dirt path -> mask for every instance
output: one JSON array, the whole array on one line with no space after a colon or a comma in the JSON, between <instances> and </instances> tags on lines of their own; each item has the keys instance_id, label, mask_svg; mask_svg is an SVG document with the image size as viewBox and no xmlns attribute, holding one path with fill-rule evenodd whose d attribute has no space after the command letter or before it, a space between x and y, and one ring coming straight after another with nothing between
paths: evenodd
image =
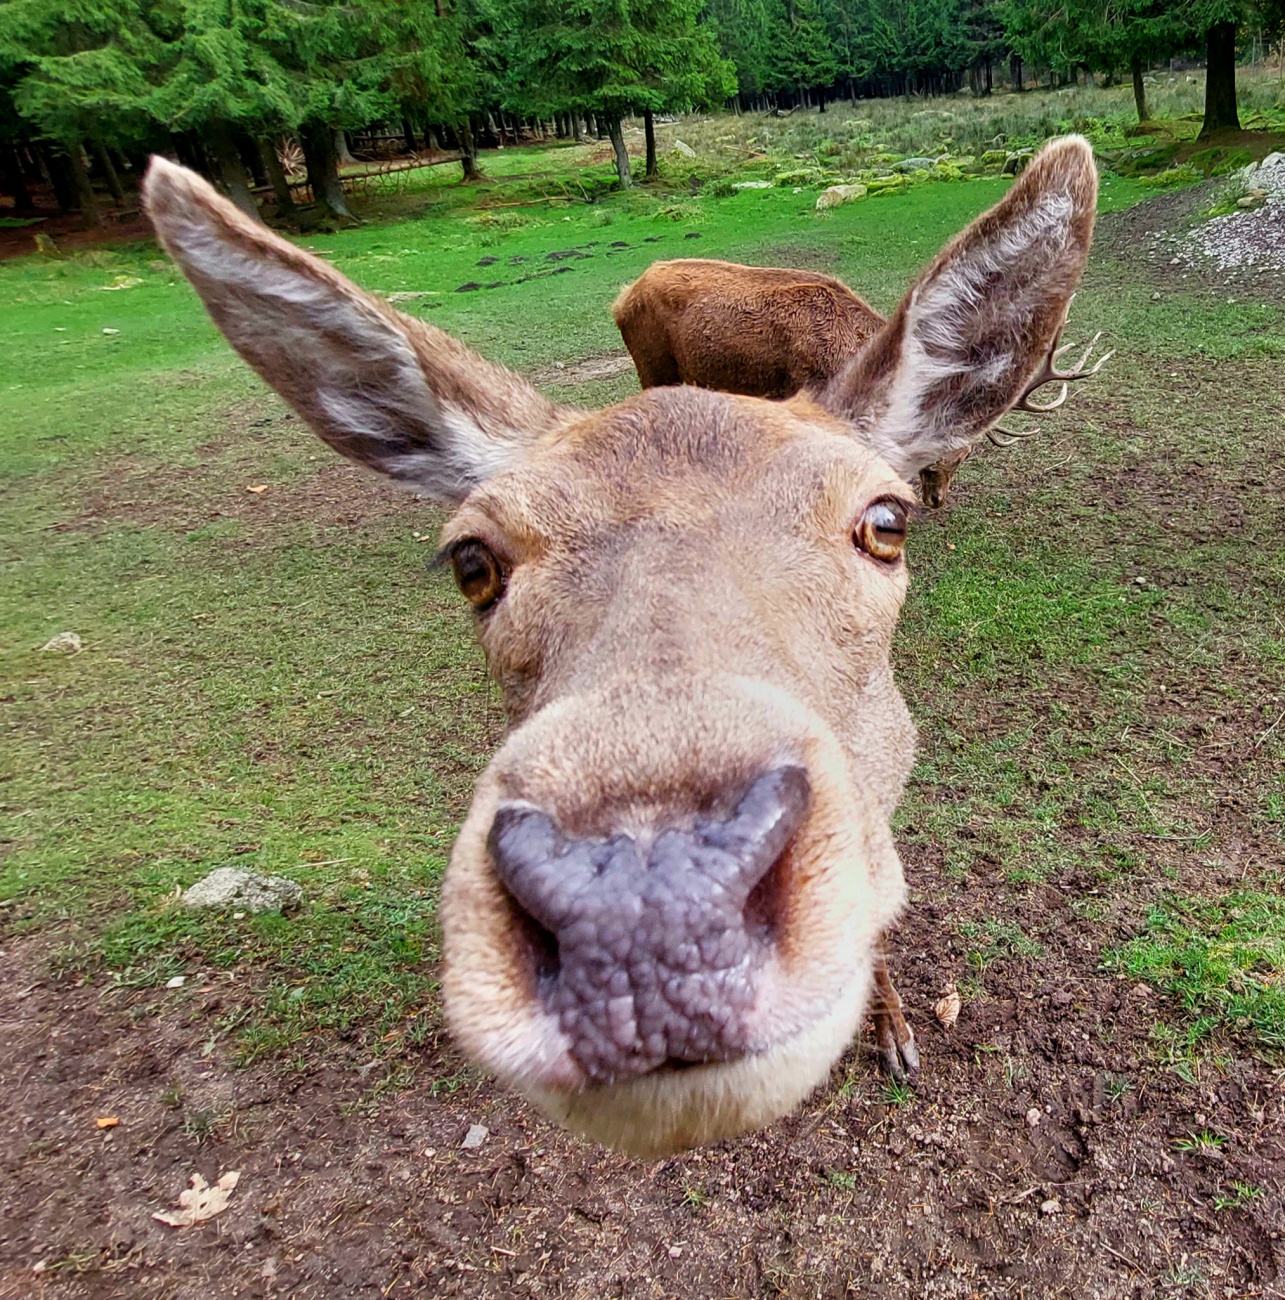
<instances>
[{"instance_id":1,"label":"dirt path","mask_svg":"<svg viewBox=\"0 0 1285 1300\"><path fill-rule=\"evenodd\" d=\"M632 1296L1109 1297L1282 1295L1279 1228L1285 1221L1285 1104L1280 1079L1250 1059L1233 1060L1210 1087L1147 1064L1157 994L1093 972L1098 927L1075 916L1062 891L1045 886L1030 897L1049 951L1037 970L1015 961L988 970L988 992L949 1034L921 1023L928 1071L912 1104L891 1104L867 1054L854 1053L803 1113L753 1138L651 1165L610 1156L571 1140L431 1049L418 1062L422 1086L383 1097L383 1064L368 1068L340 1043L322 1044L305 1069L237 1068L201 1047L212 1021L236 996L237 975L193 979L181 990L144 992L67 984L50 970L48 947L11 939L0 956L0 1125L0 1297L204 1298L210 1296ZM924 899L895 945L899 984L912 1007L929 1007L960 954L940 953L946 895L923 864L909 863L912 885ZM172 1206L193 1171L212 1181L228 1169L241 1174L228 1211L203 1227L171 1229L150 1216ZM1238 1178L1264 1189L1252 1207L1216 1210L1213 1200ZM1205 1152L1176 1145L1208 1128L1224 1140ZM460 1148L472 1123L490 1129L480 1148ZM433 1096L432 1078L459 1082L456 1092Z\"/></svg>"}]
</instances>

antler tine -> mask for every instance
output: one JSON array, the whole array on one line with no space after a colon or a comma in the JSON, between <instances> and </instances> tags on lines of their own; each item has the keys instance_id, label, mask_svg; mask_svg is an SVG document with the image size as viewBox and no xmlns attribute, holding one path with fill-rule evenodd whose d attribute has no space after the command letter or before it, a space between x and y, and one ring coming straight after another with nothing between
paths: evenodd
<instances>
[{"instance_id":1,"label":"antler tine","mask_svg":"<svg viewBox=\"0 0 1285 1300\"><path fill-rule=\"evenodd\" d=\"M1013 445L1017 442L1028 439L1035 436L1040 432L1038 428L1027 431L1004 429L998 425L986 431L986 437L996 448L1005 448Z\"/></svg>"}]
</instances>

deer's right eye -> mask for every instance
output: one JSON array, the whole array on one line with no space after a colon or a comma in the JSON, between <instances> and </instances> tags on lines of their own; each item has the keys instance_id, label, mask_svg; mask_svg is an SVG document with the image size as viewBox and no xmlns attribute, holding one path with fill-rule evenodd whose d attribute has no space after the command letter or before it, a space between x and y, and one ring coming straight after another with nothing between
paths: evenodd
<instances>
[{"instance_id":1,"label":"deer's right eye","mask_svg":"<svg viewBox=\"0 0 1285 1300\"><path fill-rule=\"evenodd\" d=\"M461 592L478 612L483 612L496 603L505 592L505 575L499 560L485 544L472 538L461 542L452 549L450 559L454 577Z\"/></svg>"}]
</instances>

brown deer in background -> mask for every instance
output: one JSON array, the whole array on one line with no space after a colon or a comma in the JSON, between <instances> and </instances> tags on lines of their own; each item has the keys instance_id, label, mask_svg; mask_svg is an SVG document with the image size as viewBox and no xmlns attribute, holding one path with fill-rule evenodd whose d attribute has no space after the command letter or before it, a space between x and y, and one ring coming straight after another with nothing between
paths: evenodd
<instances>
[{"instance_id":1,"label":"brown deer in background","mask_svg":"<svg viewBox=\"0 0 1285 1300\"><path fill-rule=\"evenodd\" d=\"M1090 249L1098 187L1090 146L1074 136L1046 147L999 204L957 236L921 275L893 315L818 392L778 402L685 386L652 388L596 413L553 404L521 377L355 287L333 268L245 217L194 174L157 158L145 182L145 203L160 237L238 353L337 451L434 499L452 511L441 541L505 703L512 729L478 782L443 884L444 998L455 1037L469 1055L570 1127L633 1152L662 1153L744 1132L788 1112L821 1082L869 1012L887 1066L913 1070L917 1052L880 954L881 937L902 910L906 889L889 822L911 768L916 733L889 666L892 638L909 579L903 552L912 497L905 478L969 445L1012 406L1047 360Z\"/></svg>"},{"instance_id":2,"label":"brown deer in background","mask_svg":"<svg viewBox=\"0 0 1285 1300\"><path fill-rule=\"evenodd\" d=\"M822 389L887 321L841 281L826 275L794 269L754 267L710 259L680 259L655 263L619 294L611 309L644 388L683 384L773 399ZM1057 370L1060 335L1052 342L1049 364L1015 404L1015 408L1040 413L1057 408L1066 398L1066 383L1096 373L1107 357L1085 370L1096 336L1071 372ZM919 472L921 501L935 509L943 504L956 473L974 448L971 442ZM1028 400L1035 388L1051 381L1064 383L1060 398L1038 406ZM985 431L997 446L1032 434Z\"/></svg>"}]
</instances>

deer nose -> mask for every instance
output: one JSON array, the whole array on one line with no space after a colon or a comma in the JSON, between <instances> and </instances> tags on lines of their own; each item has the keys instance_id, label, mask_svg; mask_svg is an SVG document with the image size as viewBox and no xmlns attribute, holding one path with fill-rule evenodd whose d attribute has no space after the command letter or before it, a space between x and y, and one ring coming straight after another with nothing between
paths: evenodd
<instances>
[{"instance_id":1,"label":"deer nose","mask_svg":"<svg viewBox=\"0 0 1285 1300\"><path fill-rule=\"evenodd\" d=\"M684 829L660 828L648 837L617 836L594 840L565 836L549 816L528 806L508 805L498 810L489 835L489 853L499 878L528 921L535 947L545 956L538 990L548 1012L555 1016L569 1052L590 1080L603 1083L647 1073L665 1064L692 1064L735 1059L753 1048L750 1021L759 970L772 947L773 898L751 897L784 854L809 809L810 785L803 767L778 766L754 780L727 817L700 817Z\"/></svg>"}]
</instances>

